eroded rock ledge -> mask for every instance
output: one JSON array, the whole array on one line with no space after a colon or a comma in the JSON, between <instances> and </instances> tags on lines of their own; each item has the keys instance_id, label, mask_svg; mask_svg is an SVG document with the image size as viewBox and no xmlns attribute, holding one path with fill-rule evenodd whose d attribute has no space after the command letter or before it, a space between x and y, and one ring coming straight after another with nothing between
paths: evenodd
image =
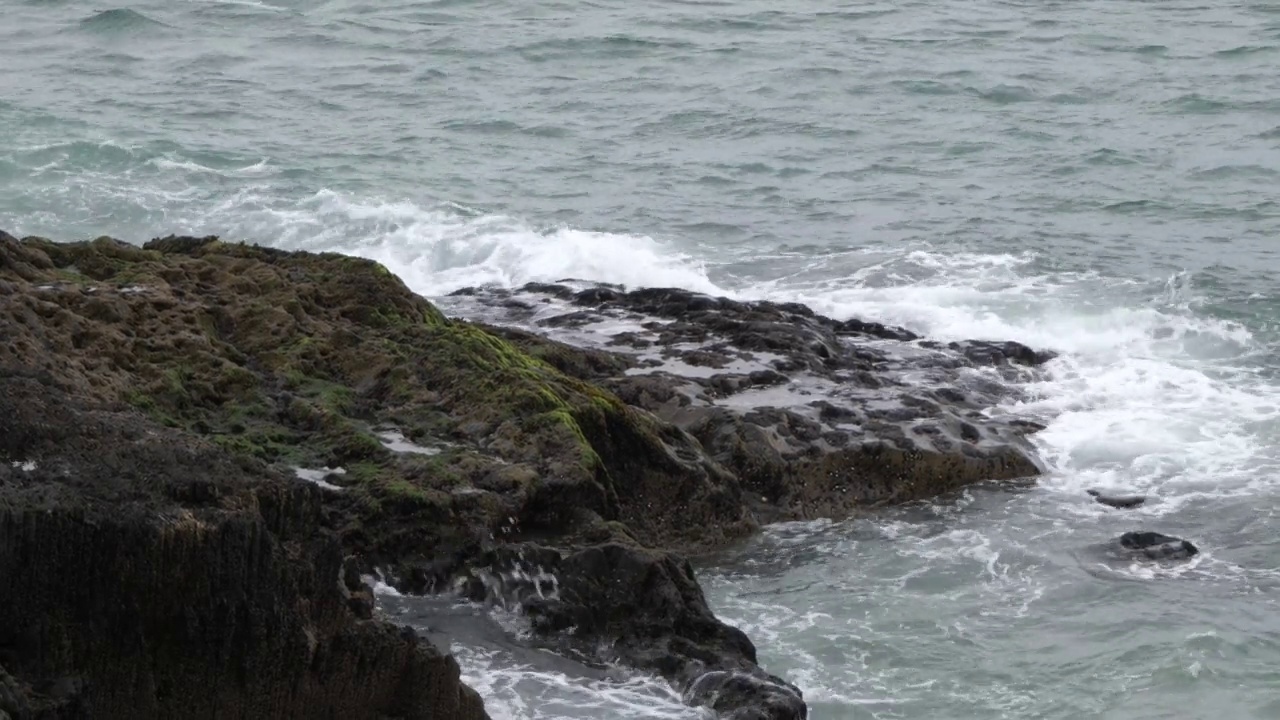
<instances>
[{"instance_id":1,"label":"eroded rock ledge","mask_svg":"<svg viewBox=\"0 0 1280 720\"><path fill-rule=\"evenodd\" d=\"M881 504L930 497L979 480L1027 477L1039 471L1022 435L1035 427L984 413L1047 356L1015 344L929 345L901 329L821 318L802 306L740 303L671 290L625 292L607 287L535 286L514 293L474 291L455 297L516 330L450 319L376 263L340 255L292 253L201 238L163 238L139 247L108 239L68 244L0 235L0 574L0 607L16 608L0 618L0 710L16 717L205 717L315 717L481 718L484 710L449 658L373 617L371 595L357 576L377 566L405 592L453 592L520 605L544 643L589 662L620 661L658 673L684 690L687 699L739 720L804 718L801 691L758 666L751 640L714 617L683 554L715 548L780 519L844 515ZM551 328L580 347L550 340Z\"/></svg>"}]
</instances>

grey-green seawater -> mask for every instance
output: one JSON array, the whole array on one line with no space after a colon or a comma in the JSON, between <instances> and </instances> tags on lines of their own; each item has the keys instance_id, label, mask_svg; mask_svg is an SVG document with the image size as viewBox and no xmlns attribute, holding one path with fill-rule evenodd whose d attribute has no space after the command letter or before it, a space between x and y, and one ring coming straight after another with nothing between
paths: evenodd
<instances>
[{"instance_id":1,"label":"grey-green seawater","mask_svg":"<svg viewBox=\"0 0 1280 720\"><path fill-rule=\"evenodd\" d=\"M439 295L464 285L571 277L805 301L826 314L899 323L938 337L1013 339L1062 352L1028 402L1000 408L1049 423L1037 440L1052 472L1027 491L985 489L873 519L776 527L700 571L714 608L754 637L764 665L804 688L815 718L1280 718L1280 520L1280 359L1276 358L1280 221L1280 5L1260 0L1028 0L643 2L343 1L138 2L114 6L67 0L2 0L0 17L0 229L65 239L110 234L138 241L171 231L209 233L297 248L342 250L381 259L422 294ZM486 694L494 718L698 717L661 684L622 672L600 675L522 648L517 618L388 598L392 608L452 618L463 672ZM1191 538L1206 552L1192 563L1168 568L1105 565L1091 547L1138 526ZM1090 503L1087 487L1151 493L1148 507L1123 513Z\"/></svg>"}]
</instances>

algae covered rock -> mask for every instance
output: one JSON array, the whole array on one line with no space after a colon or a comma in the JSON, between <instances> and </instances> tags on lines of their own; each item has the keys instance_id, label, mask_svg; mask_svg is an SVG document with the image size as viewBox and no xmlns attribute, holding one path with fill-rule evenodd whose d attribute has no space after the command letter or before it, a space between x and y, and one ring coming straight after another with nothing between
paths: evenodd
<instances>
[{"instance_id":1,"label":"algae covered rock","mask_svg":"<svg viewBox=\"0 0 1280 720\"><path fill-rule=\"evenodd\" d=\"M0 593L0 606L36 592L51 610L38 618L32 603L0 628L0 710L14 714L81 703L107 718L134 706L155 717L301 717L304 703L342 717L475 718L484 714L450 658L377 621L360 572L382 567L403 591L440 592L463 586L473 599L513 602L527 614L541 640L565 652L652 670L725 717L791 720L807 712L799 689L759 668L750 639L713 616L682 553L720 547L773 520L845 516L864 508L936 495L981 480L1036 474L1023 424L982 414L1006 389L999 383L1050 359L1013 343L931 344L904 330L851 320L836 322L795 304L745 303L679 291L545 285L507 293L473 290L454 298L494 311L489 324L451 319L377 263L341 255L289 252L204 238L166 236L139 247L107 238L69 244L0 234L0 538L0 572L18 582ZM536 562L556 583L554 594L511 578L515 562ZM544 337L549 328L577 340L574 346Z\"/></svg>"},{"instance_id":2,"label":"algae covered rock","mask_svg":"<svg viewBox=\"0 0 1280 720\"><path fill-rule=\"evenodd\" d=\"M711 544L747 534L756 526L737 500L734 478L700 452L694 439L586 382L563 374L549 364L475 325L448 319L375 262L336 255L293 253L195 238L170 237L136 248L105 239L75 245L33 240L6 243L1 257L10 273L30 284L3 311L14 329L0 345L0 358L41 358L42 367L85 397L136 407L168 426L198 434L239 454L293 467L342 467L349 513L360 521L347 529L366 540L361 549L392 558L427 540L466 545L474 529L503 534L564 530L565 525L595 517L628 522L645 541L675 546ZM432 537L411 537L384 549L358 526L405 516L431 519ZM390 431L430 452L393 452L384 440Z\"/></svg>"},{"instance_id":3,"label":"algae covered rock","mask_svg":"<svg viewBox=\"0 0 1280 720\"><path fill-rule=\"evenodd\" d=\"M343 551L356 554L358 567L385 563L421 577L424 567L458 568L488 543L531 535L584 537L616 525L643 542L679 547L719 544L756 528L729 473L701 453L694 438L473 324L449 320L383 268L365 260L225 244L214 238L163 238L139 248L109 239L67 244L0 237L2 391L13 409L6 422L3 483L15 507L48 506L55 515L36 525L28 513L6 519L28 542L6 545L15 577L55 598L52 606L102 619L57 661L27 657L71 630L33 625L9 669L27 678L89 677L94 690L80 696L106 718L128 704L164 713L245 707L289 718L299 698L267 700L280 686L316 685L313 707L342 709L342 716L418 717L421 703L430 701L444 718L475 716L473 697L458 685L452 661L402 637L341 629L368 610L366 600L339 581ZM116 677L160 653L183 679L153 677L141 689ZM71 595L73 576L88 576L126 609L109 612ZM183 633L153 644L150 617L186 618ZM318 680L281 675L268 666L289 667L289 661L333 673ZM26 553L64 559L57 572L17 564ZM332 637L312 626L298 608L325 610ZM86 529L60 515L94 512ZM201 644L221 637L215 657L201 657ZM422 685L407 697L376 694ZM439 675L427 684L406 679L426 672ZM451 686L460 692L456 700L441 699ZM356 681L366 689L356 693L341 690Z\"/></svg>"}]
</instances>

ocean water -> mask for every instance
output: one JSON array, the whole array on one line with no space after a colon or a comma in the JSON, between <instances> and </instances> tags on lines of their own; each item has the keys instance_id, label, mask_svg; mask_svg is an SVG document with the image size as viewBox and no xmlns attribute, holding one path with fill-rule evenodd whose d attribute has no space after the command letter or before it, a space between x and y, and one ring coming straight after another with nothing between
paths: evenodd
<instances>
[{"instance_id":1,"label":"ocean water","mask_svg":"<svg viewBox=\"0 0 1280 720\"><path fill-rule=\"evenodd\" d=\"M829 315L896 323L938 338L1013 339L1062 353L1024 400L1001 408L1048 424L1035 440L1050 471L1032 489L981 489L873 518L776 526L746 545L701 561L700 576L715 610L754 638L763 664L804 689L814 718L1280 718L1280 356L1280 71L1280 5L1262 0L887 0L879 2L388 0L137 1L0 0L0 229L70 240L108 234L138 242L171 232L211 233L290 248L345 251L378 259L427 297L469 285L577 278L804 302ZM495 719L700 718L669 687L625 669L590 670L527 647L519 617L475 607L384 595L386 607L410 621L442 629ZM1205 551L1192 562L1170 567L1104 563L1096 545L1138 527L1188 537ZM1085 488L1149 493L1148 506L1123 513L1090 502Z\"/></svg>"}]
</instances>

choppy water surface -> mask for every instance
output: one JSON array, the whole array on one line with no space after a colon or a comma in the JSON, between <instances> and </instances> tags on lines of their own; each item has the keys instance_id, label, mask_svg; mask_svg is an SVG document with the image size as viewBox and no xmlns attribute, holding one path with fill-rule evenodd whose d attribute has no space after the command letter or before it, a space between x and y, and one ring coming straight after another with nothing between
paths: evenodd
<instances>
[{"instance_id":1,"label":"choppy water surface","mask_svg":"<svg viewBox=\"0 0 1280 720\"><path fill-rule=\"evenodd\" d=\"M790 2L495 2L455 0L86 3L7 0L0 4L0 229L67 239L109 234L140 241L167 231L209 233L297 248L342 250L378 258L427 296L474 284L579 278L803 301L828 314L899 323L936 337L1013 339L1062 352L1028 402L1004 408L1049 423L1037 439L1053 472L1028 491L984 489L874 519L777 527L747 545L709 560L701 574L716 610L751 633L765 665L803 687L815 718L1272 718L1280 716L1280 559L1275 512L1280 464L1277 249L1280 232L1280 9L1274 3L1179 0ZM392 597L389 606L420 622L461 628L453 641L468 678L485 692L494 718L699 717L662 685L624 672L588 672L522 646L518 619ZM1176 570L1103 565L1091 546L1137 526L1190 537L1207 552ZM1123 514L1088 502L1088 486L1151 493L1149 506Z\"/></svg>"}]
</instances>

